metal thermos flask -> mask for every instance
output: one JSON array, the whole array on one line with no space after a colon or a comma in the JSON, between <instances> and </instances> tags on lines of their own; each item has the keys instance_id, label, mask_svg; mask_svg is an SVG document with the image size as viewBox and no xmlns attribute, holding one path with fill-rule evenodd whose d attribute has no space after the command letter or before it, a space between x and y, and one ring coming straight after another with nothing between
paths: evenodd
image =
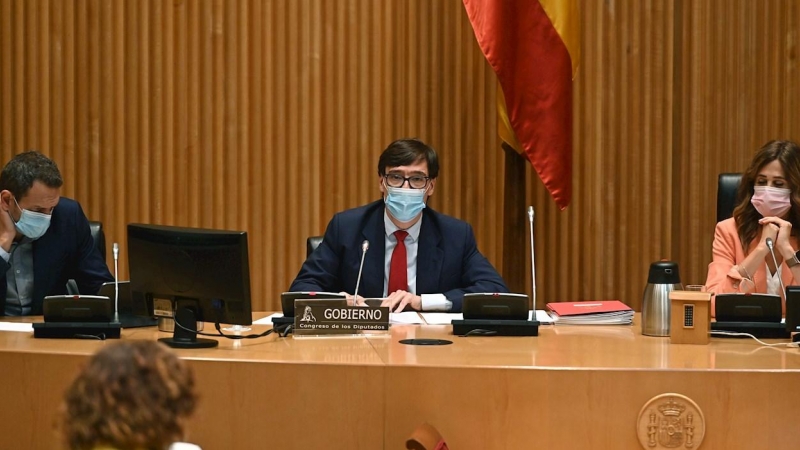
<instances>
[{"instance_id":1,"label":"metal thermos flask","mask_svg":"<svg viewBox=\"0 0 800 450\"><path fill-rule=\"evenodd\" d=\"M669 293L675 290L682 290L677 263L670 261L658 261L650 265L647 284L644 290L642 305L642 334L650 336L670 336L670 304Z\"/></svg>"}]
</instances>

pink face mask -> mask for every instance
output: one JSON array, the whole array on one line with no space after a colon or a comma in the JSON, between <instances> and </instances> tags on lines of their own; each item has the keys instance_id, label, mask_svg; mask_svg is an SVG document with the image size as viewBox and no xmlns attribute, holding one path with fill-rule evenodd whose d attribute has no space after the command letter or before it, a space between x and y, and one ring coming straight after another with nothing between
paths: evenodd
<instances>
[{"instance_id":1,"label":"pink face mask","mask_svg":"<svg viewBox=\"0 0 800 450\"><path fill-rule=\"evenodd\" d=\"M751 203L760 214L764 217L782 217L791 207L790 198L792 190L788 189L778 188L767 186L755 186L753 195L751 199Z\"/></svg>"}]
</instances>

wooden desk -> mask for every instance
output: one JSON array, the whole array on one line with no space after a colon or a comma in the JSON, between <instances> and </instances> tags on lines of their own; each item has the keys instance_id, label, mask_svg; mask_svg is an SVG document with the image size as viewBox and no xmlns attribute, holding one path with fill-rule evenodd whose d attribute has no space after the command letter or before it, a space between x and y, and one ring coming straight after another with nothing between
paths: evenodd
<instances>
[{"instance_id":1,"label":"wooden desk","mask_svg":"<svg viewBox=\"0 0 800 450\"><path fill-rule=\"evenodd\" d=\"M704 412L707 430L702 449L794 447L796 405L800 403L800 349L763 348L751 340L713 339L709 346L670 345L667 338L642 337L638 323L631 327L542 327L539 337L453 337L446 326L393 325L390 337L303 339L270 337L249 341L222 340L218 349L177 350L195 370L201 395L200 408L190 424L190 439L207 449L262 448L281 442L281 448L401 449L409 432L421 422L430 421L443 433L452 449L581 448L640 449L635 430L639 410L652 396L672 391L692 398ZM5 385L4 406L0 412L0 449L58 449L52 422L62 394L83 360L108 342L34 339L28 333L0 332L0 369ZM397 342L410 336L452 339L453 345L438 347L405 346ZM123 330L123 339L154 339L165 335L152 329Z\"/></svg>"}]
</instances>

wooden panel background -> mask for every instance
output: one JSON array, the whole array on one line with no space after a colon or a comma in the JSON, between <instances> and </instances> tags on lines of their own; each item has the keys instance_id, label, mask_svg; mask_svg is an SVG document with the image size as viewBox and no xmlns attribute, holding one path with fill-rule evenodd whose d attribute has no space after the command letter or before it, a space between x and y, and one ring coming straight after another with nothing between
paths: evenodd
<instances>
[{"instance_id":1,"label":"wooden panel background","mask_svg":"<svg viewBox=\"0 0 800 450\"><path fill-rule=\"evenodd\" d=\"M38 148L58 161L66 181L63 194L80 200L90 218L104 221L109 240L122 243L121 278L127 278L125 224L140 222L248 230L255 309L277 309L277 294L288 286L303 260L305 237L321 233L333 212L377 199L376 156L393 138L420 136L440 151L443 168L431 206L473 223L481 250L502 271L504 159L496 137L495 78L480 52L460 1L280 0L121 1L81 0L0 0L0 156L4 161L23 149ZM582 62L575 84L574 200L566 211L560 212L529 169L526 191L537 212L538 302L618 297L638 309L649 263L664 257L679 261L685 282L704 281L713 231L716 173L741 170L754 150L770 137L800 138L796 62L800 8L795 0L737 1L630 0L581 2ZM518 262L528 261L527 243L520 242Z\"/></svg>"},{"instance_id":2,"label":"wooden panel background","mask_svg":"<svg viewBox=\"0 0 800 450\"><path fill-rule=\"evenodd\" d=\"M669 257L675 231L670 226L672 187L672 123L673 0L648 0L617 2L581 2L581 66L574 82L573 161L573 202L564 212L559 210L531 169L527 177L533 205L537 208L537 300L540 307L551 301L617 298L639 308L650 262Z\"/></svg>"},{"instance_id":3,"label":"wooden panel background","mask_svg":"<svg viewBox=\"0 0 800 450\"><path fill-rule=\"evenodd\" d=\"M676 72L676 99L675 142L678 149L673 159L675 163L675 193L681 201L674 206L673 229L677 230L674 255L681 261L688 281L701 284L705 279L715 221L717 175L722 172L743 172L756 150L772 139L789 139L800 143L800 94L798 62L800 39L800 2L793 0L771 0L760 2L714 0L708 1L683 2L677 17L682 23L682 54Z\"/></svg>"}]
</instances>

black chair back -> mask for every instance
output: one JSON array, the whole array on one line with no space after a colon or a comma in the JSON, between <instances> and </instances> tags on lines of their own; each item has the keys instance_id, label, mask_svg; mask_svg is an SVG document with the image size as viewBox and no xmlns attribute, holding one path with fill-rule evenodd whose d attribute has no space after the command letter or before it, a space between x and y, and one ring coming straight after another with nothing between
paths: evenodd
<instances>
[{"instance_id":1,"label":"black chair back","mask_svg":"<svg viewBox=\"0 0 800 450\"><path fill-rule=\"evenodd\" d=\"M323 240L323 236L312 236L308 238L307 239L307 249L306 247L307 253L307 257L311 255L316 248L321 244Z\"/></svg>"},{"instance_id":2,"label":"black chair back","mask_svg":"<svg viewBox=\"0 0 800 450\"><path fill-rule=\"evenodd\" d=\"M102 222L96 221L89 221L91 235L93 239L95 246L100 252L103 258L106 259L105 246L105 237L103 229ZM80 294L76 281L73 279L69 279L66 284L66 293L70 295L76 295ZM90 294L95 294L94 292Z\"/></svg>"},{"instance_id":3,"label":"black chair back","mask_svg":"<svg viewBox=\"0 0 800 450\"><path fill-rule=\"evenodd\" d=\"M90 231L96 247L97 247L104 259L106 258L106 254L105 237L102 222L96 221L90 221Z\"/></svg>"},{"instance_id":4,"label":"black chair back","mask_svg":"<svg viewBox=\"0 0 800 450\"><path fill-rule=\"evenodd\" d=\"M738 188L742 177L742 173L723 173L719 175L717 201L717 223L732 217L733 211L736 205L736 200Z\"/></svg>"}]
</instances>

